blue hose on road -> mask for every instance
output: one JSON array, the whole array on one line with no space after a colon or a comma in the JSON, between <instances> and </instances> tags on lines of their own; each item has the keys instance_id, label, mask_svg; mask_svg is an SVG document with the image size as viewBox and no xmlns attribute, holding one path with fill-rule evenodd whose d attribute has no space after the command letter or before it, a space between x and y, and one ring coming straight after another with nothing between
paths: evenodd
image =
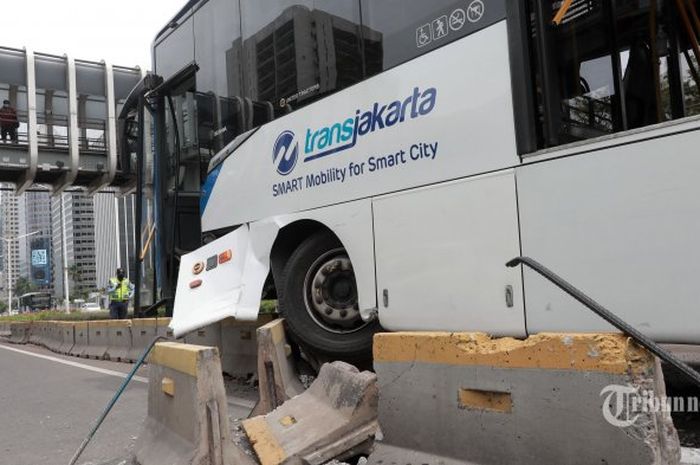
<instances>
[{"instance_id":1,"label":"blue hose on road","mask_svg":"<svg viewBox=\"0 0 700 465\"><path fill-rule=\"evenodd\" d=\"M158 336L151 342L138 359L130 372L124 380L119 388L107 406L98 419L88 435L83 441L78 449L73 456L68 465L75 465L77 461L111 410L114 406L137 371L144 362L146 358L156 343L162 339L167 339L163 336Z\"/></svg>"}]
</instances>

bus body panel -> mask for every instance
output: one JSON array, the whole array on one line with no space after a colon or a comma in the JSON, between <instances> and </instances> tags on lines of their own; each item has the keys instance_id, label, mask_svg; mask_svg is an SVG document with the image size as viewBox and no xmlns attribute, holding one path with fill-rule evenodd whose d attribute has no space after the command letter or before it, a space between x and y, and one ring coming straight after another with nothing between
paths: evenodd
<instances>
[{"instance_id":1,"label":"bus body panel","mask_svg":"<svg viewBox=\"0 0 700 465\"><path fill-rule=\"evenodd\" d=\"M178 281L172 325L177 337L192 330L228 317L250 321L257 320L263 286L270 270L270 256L275 240L284 227L300 221L310 220L321 224L334 232L342 243L352 262L355 273L360 310L363 315L373 315L377 307L375 297L374 256L371 201L367 199L295 214L277 216L244 225L216 240L182 257ZM232 250L232 258L229 262L218 264L212 268L207 262L227 250ZM205 269L194 271L196 263L201 263ZM199 280L195 288L190 285Z\"/></svg>"},{"instance_id":2,"label":"bus body panel","mask_svg":"<svg viewBox=\"0 0 700 465\"><path fill-rule=\"evenodd\" d=\"M700 315L696 290L700 279L700 160L697 149L700 145L700 130L671 135L663 128L646 133L647 139L619 145L624 139L608 141L610 147L520 167L517 174L523 254L538 260L647 335L661 342L700 343ZM532 271L525 270L525 289L528 331L534 333L545 331L604 331L613 330L604 321ZM655 137L657 131L664 137Z\"/></svg>"},{"instance_id":3,"label":"bus body panel","mask_svg":"<svg viewBox=\"0 0 700 465\"><path fill-rule=\"evenodd\" d=\"M310 209L514 166L519 162L515 142L506 21L496 24L393 69L373 77L291 114L263 126L224 161L202 216L203 231L211 231L280 214ZM389 125L392 109L401 103L403 119ZM365 127L363 121L370 121L372 130L363 135L349 130ZM454 57L465 57L456 67Z\"/></svg>"},{"instance_id":4,"label":"bus body panel","mask_svg":"<svg viewBox=\"0 0 700 465\"><path fill-rule=\"evenodd\" d=\"M522 291L522 276L520 270L504 267L507 261L520 254L514 170L441 184L378 198L374 202L374 213L377 266L377 284L380 320L384 328L391 330L484 331L497 336L526 336Z\"/></svg>"},{"instance_id":5,"label":"bus body panel","mask_svg":"<svg viewBox=\"0 0 700 465\"><path fill-rule=\"evenodd\" d=\"M256 223L274 221L279 229L299 221L310 220L321 224L333 232L341 242L353 264L358 294L359 305L361 313L367 316L377 309L375 271L374 238L372 216L372 203L370 198L356 201L288 215L280 215Z\"/></svg>"}]
</instances>

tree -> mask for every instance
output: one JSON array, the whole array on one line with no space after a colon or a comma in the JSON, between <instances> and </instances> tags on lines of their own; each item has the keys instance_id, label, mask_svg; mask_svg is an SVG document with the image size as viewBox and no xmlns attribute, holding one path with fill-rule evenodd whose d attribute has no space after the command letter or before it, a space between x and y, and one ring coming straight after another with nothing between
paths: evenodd
<instances>
[{"instance_id":1,"label":"tree","mask_svg":"<svg viewBox=\"0 0 700 465\"><path fill-rule=\"evenodd\" d=\"M17 279L15 283L14 290L15 295L18 297L30 292L36 291L36 287L31 280L25 276L22 276Z\"/></svg>"},{"instance_id":2,"label":"tree","mask_svg":"<svg viewBox=\"0 0 700 465\"><path fill-rule=\"evenodd\" d=\"M86 290L83 285L82 274L79 269L78 265L74 263L70 265L67 269L68 275L70 280L72 284L70 287L71 295L75 300L76 298L85 300L89 294Z\"/></svg>"}]
</instances>

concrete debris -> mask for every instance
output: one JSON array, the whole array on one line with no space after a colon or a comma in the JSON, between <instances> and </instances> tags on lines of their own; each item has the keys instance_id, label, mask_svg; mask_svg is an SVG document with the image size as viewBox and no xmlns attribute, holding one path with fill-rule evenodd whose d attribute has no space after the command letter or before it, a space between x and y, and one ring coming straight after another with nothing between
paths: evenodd
<instances>
[{"instance_id":1,"label":"concrete debris","mask_svg":"<svg viewBox=\"0 0 700 465\"><path fill-rule=\"evenodd\" d=\"M136 448L137 464L144 465L254 465L254 460L239 450L232 441L229 427L228 408L217 348L197 346L175 343L157 343L151 355L149 373L148 414Z\"/></svg>"},{"instance_id":2,"label":"concrete debris","mask_svg":"<svg viewBox=\"0 0 700 465\"><path fill-rule=\"evenodd\" d=\"M291 349L285 335L283 319L278 319L257 328L257 363L260 399L253 412L253 416L266 414L290 399L302 393L305 389L297 376Z\"/></svg>"},{"instance_id":3,"label":"concrete debris","mask_svg":"<svg viewBox=\"0 0 700 465\"><path fill-rule=\"evenodd\" d=\"M360 372L353 366L343 362L322 365L319 375L306 392L291 399L270 413L243 421L243 426L262 465L277 465L283 463L303 463L309 465L320 465L334 459L340 460L369 452L378 429L377 416L377 393L376 375L370 372Z\"/></svg>"}]
</instances>

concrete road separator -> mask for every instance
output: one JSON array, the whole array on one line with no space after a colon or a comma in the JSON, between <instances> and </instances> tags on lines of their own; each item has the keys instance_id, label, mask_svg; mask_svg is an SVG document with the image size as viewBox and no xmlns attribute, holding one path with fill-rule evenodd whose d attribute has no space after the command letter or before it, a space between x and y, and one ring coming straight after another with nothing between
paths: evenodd
<instances>
[{"instance_id":1,"label":"concrete road separator","mask_svg":"<svg viewBox=\"0 0 700 465\"><path fill-rule=\"evenodd\" d=\"M159 319L155 318L139 318L131 320L131 346L126 356L125 360L132 362L135 362L158 334L158 325Z\"/></svg>"},{"instance_id":2,"label":"concrete road separator","mask_svg":"<svg viewBox=\"0 0 700 465\"><path fill-rule=\"evenodd\" d=\"M57 352L62 343L63 334L58 321L47 321L47 326L48 330L45 342L45 347L52 351Z\"/></svg>"},{"instance_id":3,"label":"concrete road separator","mask_svg":"<svg viewBox=\"0 0 700 465\"><path fill-rule=\"evenodd\" d=\"M172 330L169 326L171 320L168 316L164 318L156 318L156 330L157 336L162 336L171 339L175 336L174 335Z\"/></svg>"},{"instance_id":4,"label":"concrete road separator","mask_svg":"<svg viewBox=\"0 0 700 465\"><path fill-rule=\"evenodd\" d=\"M232 318L227 318L220 323L221 331L221 359L223 372L233 376L246 376L257 372L257 328L272 321L272 315L260 315L257 321L252 322L246 321L239 321Z\"/></svg>"},{"instance_id":5,"label":"concrete road separator","mask_svg":"<svg viewBox=\"0 0 700 465\"><path fill-rule=\"evenodd\" d=\"M269 414L244 420L243 427L262 465L276 465L284 463L303 463L309 465L320 465L333 459L342 460L358 454L369 452L378 430L377 415L377 403L378 397L376 375L368 371L360 372L353 366L343 362L335 362L322 365L319 375L306 392L287 401Z\"/></svg>"},{"instance_id":6,"label":"concrete road separator","mask_svg":"<svg viewBox=\"0 0 700 465\"><path fill-rule=\"evenodd\" d=\"M374 363L379 385L379 419L384 435L369 458L369 465L392 463L496 464L540 465L546 463L588 464L671 465L680 463L680 447L677 434L667 410L634 409L633 393L652 392L661 399L666 396L660 364L652 355L622 334L538 334L525 340L495 339L480 333L431 333L382 333L374 336Z\"/></svg>"},{"instance_id":7,"label":"concrete road separator","mask_svg":"<svg viewBox=\"0 0 700 465\"><path fill-rule=\"evenodd\" d=\"M283 319L277 319L258 328L256 332L257 344L257 367L259 383L259 392L260 400L253 411L252 416L262 415L270 412L288 400L300 394L305 390L297 375L291 349L286 339Z\"/></svg>"},{"instance_id":8,"label":"concrete road separator","mask_svg":"<svg viewBox=\"0 0 700 465\"><path fill-rule=\"evenodd\" d=\"M107 348L106 358L113 361L129 361L132 344L132 324L131 320L111 320L106 322Z\"/></svg>"},{"instance_id":9,"label":"concrete road separator","mask_svg":"<svg viewBox=\"0 0 700 465\"><path fill-rule=\"evenodd\" d=\"M45 346L45 333L48 326L47 322L38 321L32 323L29 337L28 342L33 344Z\"/></svg>"},{"instance_id":10,"label":"concrete road separator","mask_svg":"<svg viewBox=\"0 0 700 465\"><path fill-rule=\"evenodd\" d=\"M253 461L235 446L231 438L227 402L218 349L171 342L157 343L150 357L148 407L148 414L136 446L136 460L139 465L253 465Z\"/></svg>"},{"instance_id":11,"label":"concrete road separator","mask_svg":"<svg viewBox=\"0 0 700 465\"><path fill-rule=\"evenodd\" d=\"M221 323L214 323L186 334L183 339L185 344L190 344L211 347L215 347L219 349L219 353L221 354L222 343L221 336Z\"/></svg>"},{"instance_id":12,"label":"concrete road separator","mask_svg":"<svg viewBox=\"0 0 700 465\"><path fill-rule=\"evenodd\" d=\"M88 344L84 352L84 356L88 358L99 359L106 359L108 350L109 343L107 333L108 324L110 320L97 320L95 321L88 321Z\"/></svg>"},{"instance_id":13,"label":"concrete road separator","mask_svg":"<svg viewBox=\"0 0 700 465\"><path fill-rule=\"evenodd\" d=\"M76 322L73 324L74 328L74 344L70 351L70 355L86 358L88 357L89 340L88 333L88 321L82 321L80 322Z\"/></svg>"},{"instance_id":14,"label":"concrete road separator","mask_svg":"<svg viewBox=\"0 0 700 465\"><path fill-rule=\"evenodd\" d=\"M75 322L57 322L57 326L58 326L61 333L61 343L58 347L56 351L62 354L69 354L73 348L75 344Z\"/></svg>"},{"instance_id":15,"label":"concrete road separator","mask_svg":"<svg viewBox=\"0 0 700 465\"><path fill-rule=\"evenodd\" d=\"M10 335L9 342L17 344L25 344L29 342L31 331L31 322L12 322L10 328Z\"/></svg>"}]
</instances>

